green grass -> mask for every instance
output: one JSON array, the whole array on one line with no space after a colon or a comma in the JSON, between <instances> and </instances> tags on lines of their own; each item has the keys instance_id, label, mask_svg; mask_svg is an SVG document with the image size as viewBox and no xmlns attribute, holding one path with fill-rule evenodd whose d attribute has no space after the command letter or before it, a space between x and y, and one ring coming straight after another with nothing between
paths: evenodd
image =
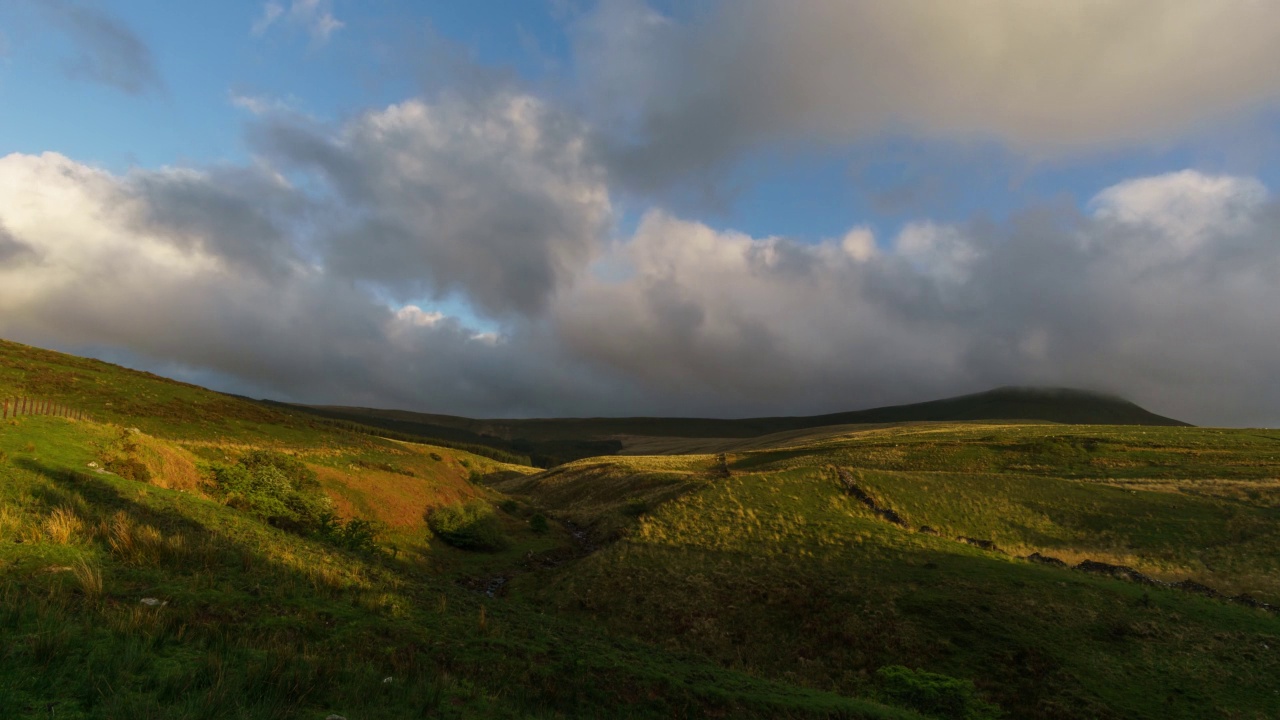
<instances>
[{"instance_id":1,"label":"green grass","mask_svg":"<svg viewBox=\"0 0 1280 720\"><path fill-rule=\"evenodd\" d=\"M111 437L111 428L48 418L27 418L0 428L0 583L0 633L3 637L0 695L20 715L54 711L56 717L321 717L330 712L365 718L440 717L597 717L601 707L620 717L695 717L710 714L756 717L916 717L878 704L756 678L689 657L614 638L580 623L540 614L528 607L488 599L420 566L385 557L352 554L267 526L246 513L185 493L84 470L95 456L94 442ZM52 531L72 515L76 519L69 533ZM165 604L148 608L141 598L155 598Z\"/></svg>"},{"instance_id":2,"label":"green grass","mask_svg":"<svg viewBox=\"0 0 1280 720\"><path fill-rule=\"evenodd\" d=\"M875 672L888 664L918 667L969 680L1014 717L1269 718L1280 712L1273 680L1280 667L1280 619L1265 612L1185 593L1039 565L891 525L839 489L833 467L853 467L863 488L916 526L929 524L948 536L977 536L1019 553L1039 550L1071 559L1117 560L1172 579L1192 577L1230 592L1246 591L1277 601L1277 508L1262 496L1200 492L1220 470L1268 486L1269 442L1254 433L1175 429L1090 428L953 426L887 429L807 446L731 456L734 478L700 480L692 489L632 520L619 541L553 578L518 579L515 591L555 611L602 623L621 636L699 653L742 672L847 694L873 694ZM618 467L582 462L549 489L537 476L504 485L555 511L581 511L579 502L556 488L595 482L594 494L626 502L627 489L667 478L671 459L628 458ZM1144 447L1144 464L1161 483L1158 491L1113 486L1090 459L1116 460L1131 446ZM1085 437L1105 439L1062 466L1064 478L1050 475L1061 445L1086 444ZM916 466L959 469L906 471Z\"/></svg>"},{"instance_id":3,"label":"green grass","mask_svg":"<svg viewBox=\"0 0 1280 720\"><path fill-rule=\"evenodd\" d=\"M1280 617L1239 604L1020 560L1028 552L1125 564L1164 580L1194 579L1221 590L1280 604L1280 432L1257 430L1010 423L927 423L785 430L768 438L646 440L653 451L698 450L703 454L593 457L542 472L452 448L394 441L307 416L96 362L4 342L0 346L0 395L32 395L89 411L98 423L34 416L0 424L0 704L18 716L73 718L206 718L597 717L920 718L903 704L983 718L994 703L1010 718L1272 718L1280 716ZM274 527L210 489L212 464L237 462L259 448L284 453L306 467L342 517L370 520L380 529L374 550L347 551L319 534ZM426 528L431 509L472 504L508 542L489 553L451 547ZM554 442L590 442L608 422L564 421L547 426ZM886 521L839 486L839 470L907 522L906 530ZM651 435L720 429L643 418ZM954 540L958 535L995 541L993 553ZM530 523L538 514L551 520L543 531Z\"/></svg>"}]
</instances>

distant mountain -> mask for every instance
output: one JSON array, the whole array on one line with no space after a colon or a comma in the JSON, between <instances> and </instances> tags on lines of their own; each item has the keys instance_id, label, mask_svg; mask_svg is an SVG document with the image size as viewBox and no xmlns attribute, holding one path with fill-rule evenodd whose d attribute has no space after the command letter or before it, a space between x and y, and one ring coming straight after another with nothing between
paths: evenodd
<instances>
[{"instance_id":1,"label":"distant mountain","mask_svg":"<svg viewBox=\"0 0 1280 720\"><path fill-rule=\"evenodd\" d=\"M292 406L324 417L370 425L409 435L483 444L530 455L536 464L547 466L583 457L616 453L623 447L619 436L698 438L750 438L774 433L836 425L917 422L945 422L1015 420L1072 424L1190 426L1184 422L1157 415L1131 402L1115 396L1068 388L1003 387L981 393L927 402L813 416L730 419L636 417L631 418L479 419L405 411L335 406Z\"/></svg>"},{"instance_id":2,"label":"distant mountain","mask_svg":"<svg viewBox=\"0 0 1280 720\"><path fill-rule=\"evenodd\" d=\"M804 418L798 419L818 425L854 423L879 423L925 421L1021 420L1035 420L1067 424L1146 425L1155 426L1191 426L1187 423L1155 414L1125 399L1110 395L1069 388L1003 387L980 393L933 401Z\"/></svg>"}]
</instances>

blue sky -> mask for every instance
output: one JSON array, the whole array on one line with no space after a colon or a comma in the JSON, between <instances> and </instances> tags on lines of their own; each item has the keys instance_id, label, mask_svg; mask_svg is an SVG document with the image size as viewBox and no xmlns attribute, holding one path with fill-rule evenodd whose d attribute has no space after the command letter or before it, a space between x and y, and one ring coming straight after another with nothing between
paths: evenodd
<instances>
[{"instance_id":1,"label":"blue sky","mask_svg":"<svg viewBox=\"0 0 1280 720\"><path fill-rule=\"evenodd\" d=\"M516 1L333 3L321 6L343 24L326 38L319 38L303 23L282 19L256 34L266 4L258 0L187 4L134 0L81 5L106 14L136 34L149 48L159 85L134 95L67 70L84 51L47 9L32 1L0 5L0 29L7 39L8 55L0 66L0 91L7 106L33 110L0 114L4 150L31 153L55 151L120 173L132 168L247 162L250 153L243 129L252 114L232 101L237 97L280 103L322 121L337 122L366 110L451 88L467 79L469 71L484 73L557 97L572 98L575 73L571 31L590 8L589 3ZM780 234L810 240L839 235L853 225L867 225L891 235L905 219L924 215L945 222L981 215L1003 217L1035 198L1061 195L1083 203L1098 190L1124 178L1198 166L1208 171L1251 170L1274 178L1274 166L1251 157L1234 157L1211 136L1165 147L1149 147L1042 160L1017 157L991 141L944 142L887 136L852 147L791 147L750 154L720 179L713 193L698 191L664 197L665 204L715 225L761 235ZM674 17L693 14L688 4L664 3L653 7ZM621 220L624 229L635 223L634 214Z\"/></svg>"},{"instance_id":2,"label":"blue sky","mask_svg":"<svg viewBox=\"0 0 1280 720\"><path fill-rule=\"evenodd\" d=\"M1237 310L1232 332L1200 340L1246 348L1227 381L1203 380L1214 360L1199 350L1171 348L1161 336L1194 334L1186 317L1280 300L1259 273L1278 259L1268 220L1280 171L1280 84L1272 72L1280 37L1266 4L1062 4L1038 12L1017 0L959 0L945 5L616 0L474 1L237 0L183 4L154 0L13 0L0 5L0 178L14 189L0 203L0 260L46 269L28 292L0 298L4 334L283 398L392 404L430 410L502 414L752 413L830 411L1019 383L1072 384L1113 391L1218 423L1280 420L1280 398L1251 391L1248 381L1274 362L1269 322ZM85 273L76 257L137 255L115 271L149 277L162 265L208 293L197 312L173 297L150 323L228 339L202 354L130 324L129 312L59 304L55 288ZM263 352L236 345L237 332L283 337L303 326L316 334L293 339L319 356L307 382L284 370L290 347ZM353 348L422 368L402 383L351 373ZM119 301L155 303L159 288L123 286ZM1153 301L1167 286L1178 290L1179 303ZM1035 294L1061 282L1052 304ZM250 257L254 273L226 274Z\"/></svg>"}]
</instances>

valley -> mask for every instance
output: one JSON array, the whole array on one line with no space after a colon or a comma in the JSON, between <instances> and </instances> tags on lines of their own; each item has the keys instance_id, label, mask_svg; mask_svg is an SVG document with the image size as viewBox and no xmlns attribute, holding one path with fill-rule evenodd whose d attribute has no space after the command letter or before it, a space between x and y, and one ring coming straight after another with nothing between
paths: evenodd
<instances>
[{"instance_id":1,"label":"valley","mask_svg":"<svg viewBox=\"0 0 1280 720\"><path fill-rule=\"evenodd\" d=\"M122 367L0 341L0 397L36 397L82 412L84 419L28 414L0 420L0 698L20 716L70 718L736 717L781 718L1272 718L1280 714L1280 430L1193 428L1116 399L1072 392L1006 390L931 404L810 418L478 421L394 412L304 408L225 395Z\"/></svg>"}]
</instances>

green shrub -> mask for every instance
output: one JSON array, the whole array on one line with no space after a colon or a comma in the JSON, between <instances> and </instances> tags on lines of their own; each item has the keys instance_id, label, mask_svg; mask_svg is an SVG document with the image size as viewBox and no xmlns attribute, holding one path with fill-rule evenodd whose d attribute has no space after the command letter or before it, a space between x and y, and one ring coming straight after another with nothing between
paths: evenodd
<instances>
[{"instance_id":1,"label":"green shrub","mask_svg":"<svg viewBox=\"0 0 1280 720\"><path fill-rule=\"evenodd\" d=\"M279 453L267 451L251 451L234 464L214 464L210 469L214 483L214 489L229 505L252 512L274 525L300 533L318 532L334 522L330 500L320 491L315 473L298 459Z\"/></svg>"},{"instance_id":2,"label":"green shrub","mask_svg":"<svg viewBox=\"0 0 1280 720\"><path fill-rule=\"evenodd\" d=\"M427 513L426 520L432 533L448 544L464 550L495 551L505 549L509 544L491 507L483 501L475 500L467 502L435 508Z\"/></svg>"},{"instance_id":3,"label":"green shrub","mask_svg":"<svg viewBox=\"0 0 1280 720\"><path fill-rule=\"evenodd\" d=\"M503 501L499 504L499 508L504 512L511 515L515 515L519 513L520 509L520 505L516 500L508 499Z\"/></svg>"},{"instance_id":4,"label":"green shrub","mask_svg":"<svg viewBox=\"0 0 1280 720\"><path fill-rule=\"evenodd\" d=\"M244 455L238 462L251 471L256 471L261 468L277 471L283 475L294 490L302 492L319 489L319 484L316 473L295 457L278 452L266 450L254 450Z\"/></svg>"},{"instance_id":5,"label":"green shrub","mask_svg":"<svg viewBox=\"0 0 1280 720\"><path fill-rule=\"evenodd\" d=\"M432 451L429 456L433 461L439 462L443 460L442 456L438 453Z\"/></svg>"},{"instance_id":6,"label":"green shrub","mask_svg":"<svg viewBox=\"0 0 1280 720\"><path fill-rule=\"evenodd\" d=\"M330 514L322 525L321 536L335 545L350 550L360 552L373 552L377 550L376 538L381 528L377 522L356 518L345 523Z\"/></svg>"},{"instance_id":7,"label":"green shrub","mask_svg":"<svg viewBox=\"0 0 1280 720\"><path fill-rule=\"evenodd\" d=\"M893 704L908 707L928 715L949 720L992 720L1001 716L999 708L980 699L972 682L940 674L893 665L880 668L876 673L876 684L881 698Z\"/></svg>"},{"instance_id":8,"label":"green shrub","mask_svg":"<svg viewBox=\"0 0 1280 720\"><path fill-rule=\"evenodd\" d=\"M550 527L547 519L542 513L536 513L530 518L529 523L530 529L537 534L544 534L549 531Z\"/></svg>"}]
</instances>

